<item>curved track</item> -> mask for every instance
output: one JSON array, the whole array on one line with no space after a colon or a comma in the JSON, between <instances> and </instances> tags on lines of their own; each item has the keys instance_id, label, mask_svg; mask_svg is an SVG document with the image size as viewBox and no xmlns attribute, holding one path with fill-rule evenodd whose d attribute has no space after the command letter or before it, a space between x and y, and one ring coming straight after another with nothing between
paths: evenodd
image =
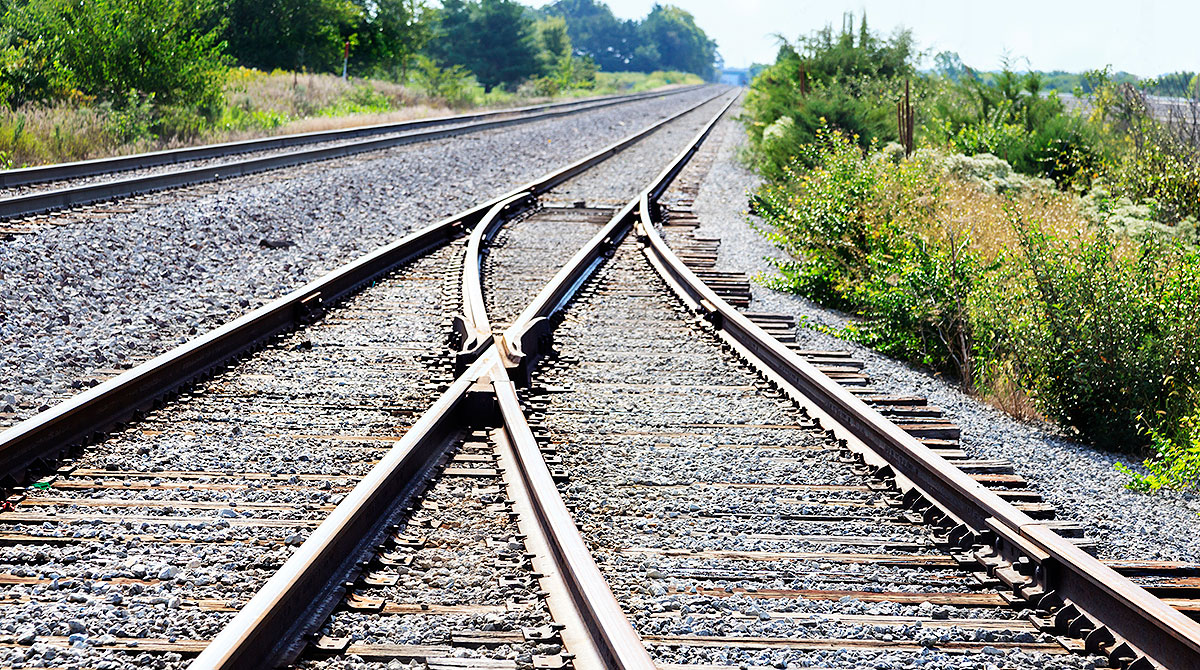
<instances>
[{"instance_id":1,"label":"curved track","mask_svg":"<svg viewBox=\"0 0 1200 670\"><path fill-rule=\"evenodd\" d=\"M62 523L78 524L78 502L92 500L109 515L126 505L158 510L92 525L100 561L56 554L53 569L10 576L109 599L170 591L180 574L130 555L137 543L212 557L214 600L149 599L155 636L119 620L99 643L85 621L76 639L18 632L10 643L36 649L76 644L109 658L154 652L163 663L201 668L260 667L293 662L303 667L393 666L414 661L426 667L734 668L767 665L1071 668L1110 662L1123 667L1200 667L1200 627L1181 612L1200 612L1187 565L1153 584L1163 601L1126 576L1139 566L1101 564L1063 536L1036 501L994 487L1014 480L956 455L947 429L911 399L890 399L860 384L853 365L831 352L793 352L772 317L740 313L730 280L692 267L712 249L706 240L677 253L659 230L687 218L658 202L672 185L686 194L688 164L734 99L727 97L674 159L619 208L569 203L589 169L621 150L637 151L638 136L401 241L210 336L0 435L0 455L13 475L144 409L146 402L267 341L271 347L98 446L15 498L0 522L84 490L64 517L28 519L12 560L35 564L50 558L21 543ZM165 467L189 459L225 469L232 481ZM286 450L290 440L334 441L306 459ZM278 398L311 397L313 412L279 409ZM183 438L162 456L144 442L172 433ZM211 548L195 552L194 528L215 529ZM274 539L246 537L241 527L278 528ZM15 587L4 607L37 605ZM54 540L81 555L94 554L60 532ZM231 603L219 585L240 585L246 599ZM346 301L360 285L388 272L390 278ZM185 624L213 636L184 639ZM337 421L323 436L300 430ZM220 511L200 521L182 510ZM160 459L138 471L138 458ZM314 496L304 505L291 492Z\"/></svg>"}]
</instances>

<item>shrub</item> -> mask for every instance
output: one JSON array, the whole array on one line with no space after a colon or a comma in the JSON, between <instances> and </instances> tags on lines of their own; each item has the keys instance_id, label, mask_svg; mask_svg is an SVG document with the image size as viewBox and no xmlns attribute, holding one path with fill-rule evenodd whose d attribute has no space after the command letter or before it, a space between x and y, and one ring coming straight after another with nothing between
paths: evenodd
<instances>
[{"instance_id":1,"label":"shrub","mask_svg":"<svg viewBox=\"0 0 1200 670\"><path fill-rule=\"evenodd\" d=\"M226 62L219 37L221 25L215 21L217 6L215 0L142 0L134 3L117 0L33 0L9 5L3 20L6 30L0 85L9 95L7 102L11 105L66 96L72 91L104 99L118 107L128 101L132 90L163 104L190 106L213 118L220 109Z\"/></svg>"},{"instance_id":2,"label":"shrub","mask_svg":"<svg viewBox=\"0 0 1200 670\"><path fill-rule=\"evenodd\" d=\"M1155 456L1144 461L1145 474L1136 472L1122 463L1117 464L1117 469L1129 477L1128 489L1149 493L1165 489L1200 489L1200 414L1192 414L1181 419L1174 438L1153 427L1147 429Z\"/></svg>"},{"instance_id":3,"label":"shrub","mask_svg":"<svg viewBox=\"0 0 1200 670\"><path fill-rule=\"evenodd\" d=\"M844 29L838 34L828 27L800 39L796 44L783 42L776 63L763 69L753 81L745 99L743 119L746 123L755 165L769 179L782 179L793 159L803 156L799 148L814 140L819 129L828 126L841 130L863 149L898 137L896 101L904 93L906 81L916 76L913 61L915 54L910 35L904 31L886 40L868 30L864 16L859 31ZM922 95L922 82L914 82L917 98ZM792 120L785 126L778 125L785 117Z\"/></svg>"},{"instance_id":4,"label":"shrub","mask_svg":"<svg viewBox=\"0 0 1200 670\"><path fill-rule=\"evenodd\" d=\"M1182 390L1195 383L1200 363L1200 254L1156 238L1119 244L1105 228L1080 232L1069 238L1058 237L1037 222L1014 217L1021 252L1008 269L1008 279L997 286L989 302L997 336L1003 340L996 348L1008 354L1023 382L1044 414L1077 431L1086 441L1111 449L1135 451L1146 443L1137 417L1156 411L1169 434L1193 408L1194 397Z\"/></svg>"},{"instance_id":5,"label":"shrub","mask_svg":"<svg viewBox=\"0 0 1200 670\"><path fill-rule=\"evenodd\" d=\"M783 182L765 185L756 196L755 209L769 225L768 237L790 255L771 284L851 312L859 318L844 334L884 352L947 373L968 388L1009 388L1016 381L1045 415L1077 430L1082 439L1107 448L1137 450L1147 442L1137 416L1151 410L1168 436L1195 405L1190 390L1200 376L1200 253L1156 234L1118 241L1107 229L1089 229L1080 216L1069 226L1048 226L1023 211L1053 211L1048 204L1067 196L1014 173L1009 165L995 157L948 157L924 149L906 160L881 152L864 156L846 134L825 127L812 144L803 146ZM974 215L956 211L972 199L1009 208L990 229L981 229ZM978 184L974 193L957 194L963 183Z\"/></svg>"},{"instance_id":6,"label":"shrub","mask_svg":"<svg viewBox=\"0 0 1200 670\"><path fill-rule=\"evenodd\" d=\"M470 103L474 99L473 82L469 72L459 65L443 68L430 58L420 55L417 59L416 78L418 83L429 95L443 99L452 106L463 106Z\"/></svg>"},{"instance_id":7,"label":"shrub","mask_svg":"<svg viewBox=\"0 0 1200 670\"><path fill-rule=\"evenodd\" d=\"M862 319L848 329L847 335L890 354L946 371L967 383L973 378L972 338L968 312L972 289L986 266L970 246L970 234L942 221L928 206L937 193L935 157L896 163L881 153L867 159L846 134L826 127L818 130L816 142L803 146L783 185L763 187L754 207L772 228L767 235L795 260L777 264L781 274L772 284L854 313Z\"/></svg>"}]
</instances>

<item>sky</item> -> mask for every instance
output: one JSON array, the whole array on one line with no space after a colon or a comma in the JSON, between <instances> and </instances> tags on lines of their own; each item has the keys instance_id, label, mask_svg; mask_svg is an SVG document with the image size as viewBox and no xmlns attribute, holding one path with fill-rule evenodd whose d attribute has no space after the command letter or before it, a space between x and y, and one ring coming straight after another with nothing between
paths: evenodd
<instances>
[{"instance_id":1,"label":"sky","mask_svg":"<svg viewBox=\"0 0 1200 670\"><path fill-rule=\"evenodd\" d=\"M840 27L844 12L866 13L872 30L887 33L901 26L911 29L920 49L957 51L966 65L984 70L997 69L1005 55L1018 67L1079 72L1108 65L1144 77L1180 70L1200 71L1200 0L1039 0L976 1L968 0L862 0L847 2L808 0L663 0L692 12L699 26L718 42L718 49L728 67L744 67L753 62L773 63L777 45L775 32L792 39L829 24ZM655 0L607 0L611 9L620 18L642 18L648 13ZM547 5L550 0L525 0L535 6Z\"/></svg>"}]
</instances>

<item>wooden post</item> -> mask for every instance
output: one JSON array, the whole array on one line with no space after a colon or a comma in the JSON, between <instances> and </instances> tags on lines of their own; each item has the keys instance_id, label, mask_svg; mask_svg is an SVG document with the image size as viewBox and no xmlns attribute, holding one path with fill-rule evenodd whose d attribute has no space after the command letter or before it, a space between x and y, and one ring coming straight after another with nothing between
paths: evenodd
<instances>
[{"instance_id":1,"label":"wooden post","mask_svg":"<svg viewBox=\"0 0 1200 670\"><path fill-rule=\"evenodd\" d=\"M915 148L914 136L915 126L914 122L915 116L911 105L910 94L910 82L906 79L905 93L903 99L897 102L897 121L900 144L904 147L906 157L911 156Z\"/></svg>"}]
</instances>

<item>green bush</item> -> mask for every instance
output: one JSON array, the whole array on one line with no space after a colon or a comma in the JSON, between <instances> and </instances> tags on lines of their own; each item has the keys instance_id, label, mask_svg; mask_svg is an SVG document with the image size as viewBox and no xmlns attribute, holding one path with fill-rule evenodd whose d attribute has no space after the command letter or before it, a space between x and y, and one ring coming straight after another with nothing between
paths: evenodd
<instances>
[{"instance_id":1,"label":"green bush","mask_svg":"<svg viewBox=\"0 0 1200 670\"><path fill-rule=\"evenodd\" d=\"M1052 418L1077 430L1087 441L1114 450L1136 450L1146 443L1137 416L1157 412L1164 426L1174 426L1193 409L1195 400L1187 390L1200 372L1200 253L1153 237L1121 249L1105 228L1080 234L1074 239L1059 239L1034 221L1015 220L1022 252L1013 271L1022 280L1007 283L993 303L1006 325L1004 335L1017 369L1041 410Z\"/></svg>"},{"instance_id":2,"label":"green bush","mask_svg":"<svg viewBox=\"0 0 1200 670\"><path fill-rule=\"evenodd\" d=\"M954 375L968 385L973 375L972 337L968 311L972 289L986 268L970 247L970 239L946 227L928 231L910 225L913 213L923 207L923 196L936 189L933 160L896 163L881 155L866 157L845 133L825 127L818 129L814 143L802 145L784 183L764 186L756 197L755 210L769 224L768 238L787 251L793 260L776 264L781 274L771 284L853 313L861 318L845 334L891 355L919 362Z\"/></svg>"},{"instance_id":3,"label":"green bush","mask_svg":"<svg viewBox=\"0 0 1200 670\"><path fill-rule=\"evenodd\" d=\"M1000 157L1022 174L1046 177L1061 185L1087 186L1103 158L1095 129L1080 117L1066 113L1055 92L1043 95L1043 80L1039 73L1016 74L1006 67L986 82L970 69L956 82L942 80L931 82L931 92L923 106L923 130L926 141L966 155L991 154Z\"/></svg>"},{"instance_id":4,"label":"green bush","mask_svg":"<svg viewBox=\"0 0 1200 670\"><path fill-rule=\"evenodd\" d=\"M418 84L431 96L443 99L452 106L463 106L473 101L476 93L473 89L478 88L468 71L458 65L442 68L433 60L424 56L418 56L416 66L416 79Z\"/></svg>"},{"instance_id":5,"label":"green bush","mask_svg":"<svg viewBox=\"0 0 1200 670\"><path fill-rule=\"evenodd\" d=\"M1151 493L1164 489L1195 490L1200 489L1200 414L1193 414L1182 418L1176 431L1177 437L1173 438L1164 432L1151 427L1147 430L1155 456L1144 461L1145 474L1136 472L1124 464L1118 463L1116 468L1131 478L1127 488L1146 493Z\"/></svg>"},{"instance_id":6,"label":"green bush","mask_svg":"<svg viewBox=\"0 0 1200 670\"><path fill-rule=\"evenodd\" d=\"M150 97L160 104L192 106L212 118L221 109L226 61L222 53L216 0L141 0L135 3L119 0L33 0L9 5L2 21L6 29L0 54L0 87L8 93L8 105L62 97L72 92L103 99L118 107L128 101L131 90Z\"/></svg>"},{"instance_id":7,"label":"green bush","mask_svg":"<svg viewBox=\"0 0 1200 670\"><path fill-rule=\"evenodd\" d=\"M860 31L845 30L835 34L830 27L803 38L795 45L786 42L781 46L776 63L767 67L753 80L745 99L743 118L747 126L755 166L769 179L782 179L795 158L804 156L800 148L813 141L822 127L832 126L852 138L865 150L873 143L883 143L898 136L896 102L902 95L909 78L918 99L923 85L916 77L912 62L915 55L910 35L904 31L886 40L868 30L864 16Z\"/></svg>"},{"instance_id":8,"label":"green bush","mask_svg":"<svg viewBox=\"0 0 1200 670\"><path fill-rule=\"evenodd\" d=\"M771 284L847 311L859 317L844 334L884 352L946 373L970 388L999 374L1014 374L1043 414L1076 430L1085 441L1111 449L1137 450L1147 443L1138 416L1148 411L1160 418L1155 427L1174 440L1174 427L1194 409L1197 400L1189 390L1200 378L1200 252L1154 234L1118 243L1105 228L1068 236L1013 213L1008 224L1016 245L985 256L973 238L974 228L944 222L949 206L941 200L942 180L953 174L985 184L1012 182L1011 168L995 157L976 166L980 157L949 159L927 151L897 162L886 152L864 155L846 134L825 127L811 144L802 146L784 181L764 185L755 198L755 210L768 224L767 236L790 255ZM992 189L1040 197L1037 185Z\"/></svg>"}]
</instances>

